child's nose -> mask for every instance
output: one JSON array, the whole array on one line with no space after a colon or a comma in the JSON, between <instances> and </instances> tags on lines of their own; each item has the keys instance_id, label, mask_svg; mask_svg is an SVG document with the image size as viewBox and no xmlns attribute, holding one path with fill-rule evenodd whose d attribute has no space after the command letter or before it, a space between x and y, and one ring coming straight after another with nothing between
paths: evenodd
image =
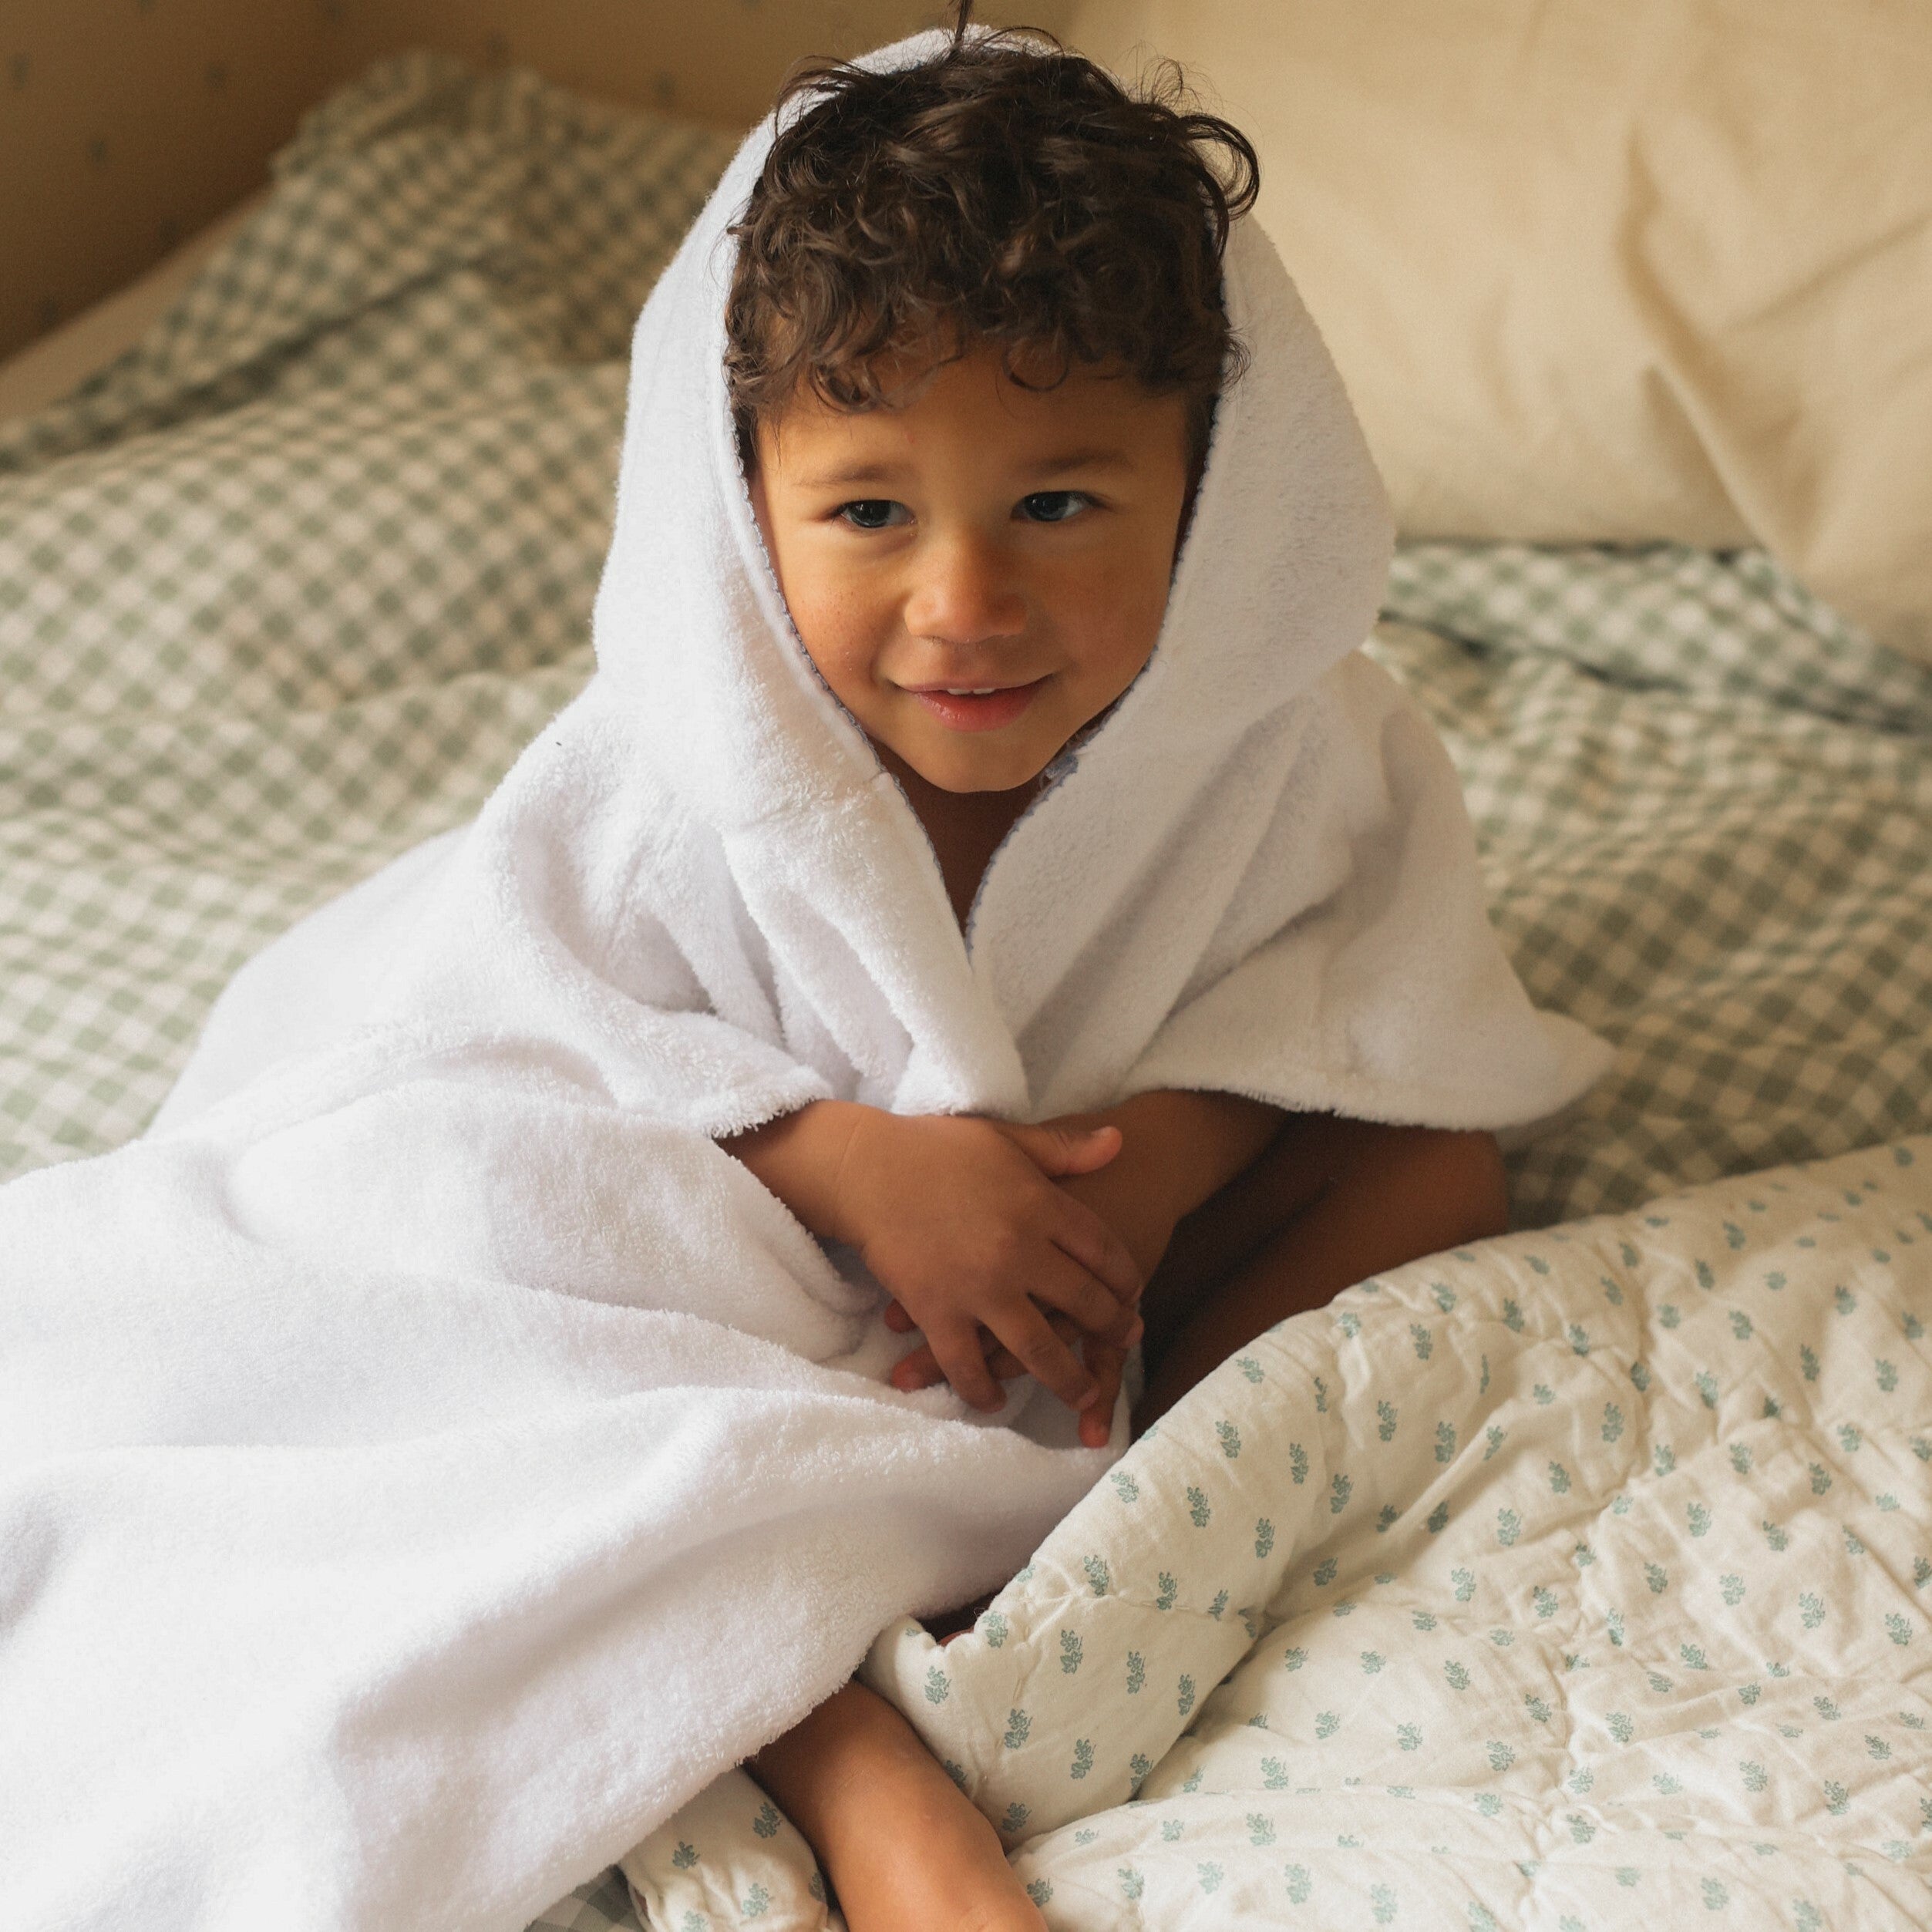
<instances>
[{"instance_id":1,"label":"child's nose","mask_svg":"<svg viewBox=\"0 0 1932 1932\"><path fill-rule=\"evenodd\" d=\"M931 544L919 562L917 577L903 611L907 629L914 635L958 645L1020 634L1026 625L1026 599L1011 564L996 544L962 535Z\"/></svg>"}]
</instances>

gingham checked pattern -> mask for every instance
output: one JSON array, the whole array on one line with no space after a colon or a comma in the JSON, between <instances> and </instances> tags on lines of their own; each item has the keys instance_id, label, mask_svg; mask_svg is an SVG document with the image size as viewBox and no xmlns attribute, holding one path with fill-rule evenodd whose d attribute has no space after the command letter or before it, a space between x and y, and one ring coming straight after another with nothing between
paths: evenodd
<instances>
[{"instance_id":1,"label":"gingham checked pattern","mask_svg":"<svg viewBox=\"0 0 1932 1932\"><path fill-rule=\"evenodd\" d=\"M1932 1129L1932 672L1890 655L1833 615L1759 553L1725 557L1669 548L1624 553L1415 545L1398 556L1377 652L1416 692L1451 747L1478 827L1496 921L1534 999L1577 1015L1616 1044L1618 1065L1570 1119L1513 1156L1518 1221L1529 1225L1631 1206L1665 1189L1792 1160L1822 1157Z\"/></svg>"},{"instance_id":2,"label":"gingham checked pattern","mask_svg":"<svg viewBox=\"0 0 1932 1932\"><path fill-rule=\"evenodd\" d=\"M721 133L595 107L520 73L483 79L439 58L389 62L316 112L278 163L277 194L142 343L59 409L0 429L0 1175L109 1147L140 1130L171 1082L214 996L241 961L294 920L399 851L473 813L514 756L588 674L587 613L607 537L631 319L734 145Z\"/></svg>"}]
</instances>

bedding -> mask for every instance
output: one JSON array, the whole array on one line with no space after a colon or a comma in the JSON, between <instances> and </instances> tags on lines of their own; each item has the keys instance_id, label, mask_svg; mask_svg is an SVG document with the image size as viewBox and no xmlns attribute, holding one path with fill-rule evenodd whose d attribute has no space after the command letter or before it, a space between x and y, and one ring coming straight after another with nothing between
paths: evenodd
<instances>
[{"instance_id":1,"label":"bedding","mask_svg":"<svg viewBox=\"0 0 1932 1932\"><path fill-rule=\"evenodd\" d=\"M1703 1911L1708 1878L1749 1923L1749 1882L1701 1861L1749 1841L1745 1876L1855 1832L1861 1876L1834 1895L1796 1885L1766 1923L1892 1923L1889 1901L1924 1877L1885 1779L1925 1775L1915 1726L1872 1708L1856 1732L1813 1709L1685 1775L1718 1722L1728 1749L1752 1685L1856 1712L1840 1678L1883 1679L1852 1634L1902 1686L1928 1639L1841 1535L1911 1582L1926 1547L1923 1146L1853 1159L1823 1180L1720 1177L1932 1132L1932 673L1880 647L1757 552L1410 545L1399 553L1374 648L1432 714L1468 789L1496 918L1537 1002L1574 1013L1617 1045L1610 1079L1568 1116L1511 1150L1519 1222L1547 1231L1392 1278L1332 1315L1306 1318L1250 1352L1265 1375L1223 1371L1186 1425L1227 1421L1287 1500L1271 1516L1282 1563L1297 1544L1288 1508L1348 1477L1349 1501L1317 1523L1355 1547L1439 1552L1400 1485L1452 1481L1458 1536L1513 1510L1517 1545L1548 1554L1547 1504L1530 1479L1560 1462L1571 1495L1642 1446L1726 1471L1768 1342L1827 1432L1826 1452L1752 1453L1724 1510L1686 1491L1682 1530L1652 1523L1654 1508L1614 1513L1600 1541L1635 1516L1656 1542L1614 1608L1651 1648L1692 1642L1716 1664L1747 1661L1670 1620L1682 1614L1682 1579L1701 1578L1691 1614L1715 1619L1730 1576L1745 1585L1746 1615L1781 1605L1778 1647L1738 1676L1735 1715L1691 1703L1682 1659L1610 1709L1661 1752L1642 1779L1665 1778L1715 1808L1687 1822L1654 1786L1644 1860L1654 1920L1670 1886ZM653 117L594 109L526 76L480 77L427 59L389 63L315 116L282 162L275 194L135 350L66 404L0 429L0 1172L100 1151L141 1130L184 1059L214 995L244 960L301 914L432 833L462 822L523 744L582 685L591 596L608 533L631 315L728 155L728 140ZM1294 1750L1368 1738L1367 1714L1419 1651L1418 1613L1455 1631L1486 1710L1520 1686L1509 1673L1580 1625L1582 1587L1552 1560L1539 1586L1488 1593L1516 1559L1493 1540L1461 1566L1479 1578L1466 1606L1422 1557L1394 1584L1337 1590L1283 1569L1273 1600L1326 1634L1292 1671L1284 1659L1261 1675L1277 1688L1324 1687L1312 1703L1261 1696L1248 1715L1304 1727ZM1215 1813L1211 1787L1240 1792L1210 1761L1197 1792L1021 1836L1042 1881L1065 1893L1059 1910L1125 1864L1213 1915L1234 1890L1197 1892L1210 1864L1236 1887L1251 1809L1267 1830L1301 1832L1282 1798L1314 1767L1289 1757L1287 1785ZM1512 1862L1526 1833L1543 1848L1518 1861L1577 1860L1568 1814L1545 1805L1553 1737L1584 1706L1530 1686L1547 1724L1532 1715L1493 1740L1454 1800L1471 1924L1559 1923L1567 1907ZM735 1823L737 1850L676 1837L632 1860L646 1897L679 1900L668 1926L756 1907L766 1927L813 1908L790 1828L752 1804ZM1405 1806L1379 1799L1362 1846L1281 1853L1269 1910L1295 1903L1287 1866L1346 1895L1362 1924L1412 1922L1431 1896ZM1742 1558L1701 1569L1773 1464L1792 1476L1796 1507L1767 1517L1806 1563L1816 1626ZM1656 1331L1650 1368L1669 1355L1663 1420L1608 1392L1582 1419L1539 1402L1591 1361L1548 1323L1570 1311L1592 1339L1596 1374L1629 1375L1638 1310ZM623 1920L622 1878L605 1873L540 1922L583 1932ZM1702 1204L1588 1227L1550 1225L1712 1180ZM957 1659L972 1684L933 1709L992 1708L989 1625ZM1314 1459L1313 1376L1351 1392L1319 1420L1331 1465L1298 1485L1287 1443ZM1043 1609L1024 1657L1083 1694ZM1481 1313L1490 1389L1432 1284ZM1124 1577L1136 1552L1203 1533L1183 1518L1146 1542L1096 1541ZM1189 1863L1193 1799L1222 1843ZM1489 1465L1459 1418L1510 1432ZM902 1631L878 1654L889 1675L920 1640ZM1759 1832L1760 1810L1789 1804L1790 1837ZM1602 1403L1614 1401L1627 1433L1597 1444ZM1591 1635L1595 1670L1638 1641ZM1449 1464L1433 1461L1437 1420L1458 1432ZM1403 1520L1374 1540L1371 1495ZM1185 1668L1204 1712L1213 1661ZM1550 1447L1544 1432L1571 1425L1589 1451ZM1384 1444L1378 1399L1409 1412ZM1865 1479L1876 1445L1895 1469L1889 1485ZM1718 1378L1718 1408L1677 1385ZM1691 1535L1689 1503L1712 1511L1710 1538Z\"/></svg>"},{"instance_id":2,"label":"bedding","mask_svg":"<svg viewBox=\"0 0 1932 1932\"><path fill-rule=\"evenodd\" d=\"M1134 1445L961 1639L943 1648L910 1621L883 1634L866 1667L1001 1831L1052 1932L1316 1927L1611 1928L1699 1924L1849 1932L1923 1926L1932 1903L1932 1138L1668 1195L1638 1213L1510 1237L1395 1271L1259 1338ZM624 1861L652 1932L826 1924L809 1852L736 1773ZM619 1899L589 1888L540 1924L594 1928Z\"/></svg>"}]
</instances>

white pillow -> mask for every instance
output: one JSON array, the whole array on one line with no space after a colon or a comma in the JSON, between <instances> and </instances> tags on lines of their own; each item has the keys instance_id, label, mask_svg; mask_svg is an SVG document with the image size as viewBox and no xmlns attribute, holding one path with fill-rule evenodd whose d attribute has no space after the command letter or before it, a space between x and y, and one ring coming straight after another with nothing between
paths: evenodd
<instances>
[{"instance_id":1,"label":"white pillow","mask_svg":"<svg viewBox=\"0 0 1932 1932\"><path fill-rule=\"evenodd\" d=\"M1341 366L1406 534L1414 537L1767 545L1816 591L1895 647L1932 662L1932 6L1916 0L1082 0L1072 27L1075 45L1131 69L1136 45L1177 58L1257 145L1264 168L1261 212Z\"/></svg>"}]
</instances>

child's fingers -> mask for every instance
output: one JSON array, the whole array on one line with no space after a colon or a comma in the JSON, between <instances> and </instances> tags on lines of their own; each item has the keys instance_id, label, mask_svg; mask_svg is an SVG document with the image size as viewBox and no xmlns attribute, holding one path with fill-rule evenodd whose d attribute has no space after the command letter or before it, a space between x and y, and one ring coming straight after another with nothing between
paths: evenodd
<instances>
[{"instance_id":1,"label":"child's fingers","mask_svg":"<svg viewBox=\"0 0 1932 1932\"><path fill-rule=\"evenodd\" d=\"M995 1123L1049 1179L1090 1173L1109 1164L1118 1155L1123 1141L1119 1129L1109 1126L1091 1129L1065 1126Z\"/></svg>"},{"instance_id":2,"label":"child's fingers","mask_svg":"<svg viewBox=\"0 0 1932 1932\"><path fill-rule=\"evenodd\" d=\"M1045 1308L1061 1311L1086 1334L1125 1348L1138 1340L1143 1324L1135 1302L1130 1299L1123 1304L1085 1267L1062 1252L1054 1252L1048 1264L1035 1272L1028 1284L1030 1292Z\"/></svg>"},{"instance_id":3,"label":"child's fingers","mask_svg":"<svg viewBox=\"0 0 1932 1932\"><path fill-rule=\"evenodd\" d=\"M929 1344L922 1344L894 1364L890 1378L895 1387L907 1393L931 1386L946 1378ZM1004 1379L999 1359L1008 1352L1000 1348L988 1361L988 1372L997 1378Z\"/></svg>"},{"instance_id":4,"label":"child's fingers","mask_svg":"<svg viewBox=\"0 0 1932 1932\"><path fill-rule=\"evenodd\" d=\"M1104 1449L1110 1439L1114 1415L1124 1368L1125 1352L1106 1343L1089 1339L1083 1346L1088 1368L1093 1376L1099 1391L1096 1399L1081 1415L1078 1431L1083 1446Z\"/></svg>"},{"instance_id":5,"label":"child's fingers","mask_svg":"<svg viewBox=\"0 0 1932 1932\"><path fill-rule=\"evenodd\" d=\"M900 1302L896 1298L888 1300L884 1314L884 1324L894 1332L901 1334L912 1333L918 1326Z\"/></svg>"},{"instance_id":6,"label":"child's fingers","mask_svg":"<svg viewBox=\"0 0 1932 1932\"><path fill-rule=\"evenodd\" d=\"M997 1339L1005 1345L1028 1372L1071 1408L1085 1408L1096 1392L1093 1379L1067 1344L1059 1338L1038 1307L1030 1299L1022 1298L1015 1304L1001 1309L988 1322Z\"/></svg>"},{"instance_id":7,"label":"child's fingers","mask_svg":"<svg viewBox=\"0 0 1932 1932\"><path fill-rule=\"evenodd\" d=\"M1051 1238L1058 1248L1105 1286L1118 1303L1129 1307L1138 1302L1145 1285L1140 1270L1123 1240L1111 1226L1090 1207L1062 1191L1055 1190L1058 1197L1052 1210Z\"/></svg>"},{"instance_id":8,"label":"child's fingers","mask_svg":"<svg viewBox=\"0 0 1932 1932\"><path fill-rule=\"evenodd\" d=\"M1005 1405L1005 1394L988 1367L977 1324L968 1318L927 1328L927 1346L938 1368L964 1401L985 1412L996 1412ZM907 1364L903 1362L893 1371L894 1385L906 1388L922 1385L900 1380Z\"/></svg>"}]
</instances>

